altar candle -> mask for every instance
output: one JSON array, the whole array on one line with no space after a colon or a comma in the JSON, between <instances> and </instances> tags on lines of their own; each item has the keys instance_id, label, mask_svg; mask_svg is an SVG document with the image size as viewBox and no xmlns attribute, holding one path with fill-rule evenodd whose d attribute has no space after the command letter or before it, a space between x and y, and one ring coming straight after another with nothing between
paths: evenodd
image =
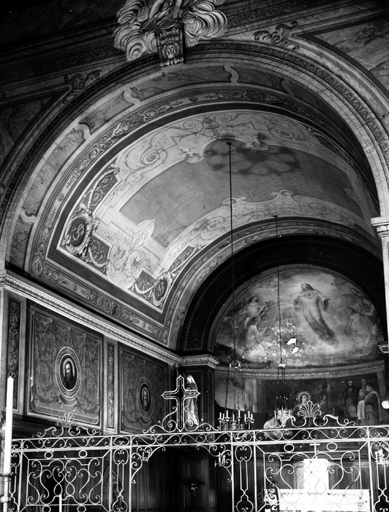
<instances>
[{"instance_id":1,"label":"altar candle","mask_svg":"<svg viewBox=\"0 0 389 512\"><path fill-rule=\"evenodd\" d=\"M13 385L14 381L13 377L9 376L7 382L6 412L5 430L4 453L3 474L7 475L11 473L11 455L12 433L13 411Z\"/></svg>"},{"instance_id":2,"label":"altar candle","mask_svg":"<svg viewBox=\"0 0 389 512\"><path fill-rule=\"evenodd\" d=\"M62 512L62 493L60 493L59 496L59 512Z\"/></svg>"}]
</instances>

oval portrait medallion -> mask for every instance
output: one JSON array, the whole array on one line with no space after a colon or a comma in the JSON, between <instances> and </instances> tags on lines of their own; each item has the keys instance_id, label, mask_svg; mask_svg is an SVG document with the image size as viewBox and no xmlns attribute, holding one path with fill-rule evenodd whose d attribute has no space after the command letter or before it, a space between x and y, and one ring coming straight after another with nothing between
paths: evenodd
<instances>
[{"instance_id":1,"label":"oval portrait medallion","mask_svg":"<svg viewBox=\"0 0 389 512\"><path fill-rule=\"evenodd\" d=\"M62 393L63 394L68 397L72 397L77 394L80 386L81 366L77 355L73 349L69 347L63 347L58 353L56 360L56 364L55 373L58 385Z\"/></svg>"},{"instance_id":2,"label":"oval portrait medallion","mask_svg":"<svg viewBox=\"0 0 389 512\"><path fill-rule=\"evenodd\" d=\"M140 412L142 417L145 421L149 421L152 412L153 406L152 400L151 385L148 379L144 377L142 377L139 382L138 387L138 404Z\"/></svg>"}]
</instances>

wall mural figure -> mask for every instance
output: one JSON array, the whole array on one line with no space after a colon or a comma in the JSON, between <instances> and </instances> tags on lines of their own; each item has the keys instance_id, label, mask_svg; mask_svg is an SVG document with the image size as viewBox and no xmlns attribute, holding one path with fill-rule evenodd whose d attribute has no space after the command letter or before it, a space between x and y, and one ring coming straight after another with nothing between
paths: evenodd
<instances>
[{"instance_id":1,"label":"wall mural figure","mask_svg":"<svg viewBox=\"0 0 389 512\"><path fill-rule=\"evenodd\" d=\"M350 378L347 382L347 387L343 394L344 416L348 419L353 421L357 419L358 400L359 392L354 386L354 380Z\"/></svg>"},{"instance_id":2,"label":"wall mural figure","mask_svg":"<svg viewBox=\"0 0 389 512\"><path fill-rule=\"evenodd\" d=\"M279 309L277 296L278 282L276 270L267 271L246 284L244 289L236 290L234 311L227 302L219 318L215 331L215 354L222 364L228 364L232 357L237 357L259 367L277 367L281 357L288 367L304 367L327 366L372 361L377 358L377 346L383 339L382 329L374 306L367 296L352 283L335 272L320 267L291 265L279 269ZM298 341L299 351L287 342L295 337Z\"/></svg>"},{"instance_id":3,"label":"wall mural figure","mask_svg":"<svg viewBox=\"0 0 389 512\"><path fill-rule=\"evenodd\" d=\"M366 381L366 389L367 393L364 399L364 411L365 419L362 424L369 425L375 425L381 423L382 416L381 409L381 403L380 398L378 394L375 390L374 382L370 381Z\"/></svg>"},{"instance_id":4,"label":"wall mural figure","mask_svg":"<svg viewBox=\"0 0 389 512\"><path fill-rule=\"evenodd\" d=\"M366 379L362 379L361 383L361 387L359 390L358 395L357 416L358 424L362 424L364 422L365 418L365 405L364 400L368 392L367 393L366 384Z\"/></svg>"},{"instance_id":5,"label":"wall mural figure","mask_svg":"<svg viewBox=\"0 0 389 512\"><path fill-rule=\"evenodd\" d=\"M292 415L294 416L295 420L295 425L303 425L305 422L304 416L308 405L308 401L312 400L311 399L311 395L306 391L301 391L297 396L297 403L294 407L292 411Z\"/></svg>"}]
</instances>

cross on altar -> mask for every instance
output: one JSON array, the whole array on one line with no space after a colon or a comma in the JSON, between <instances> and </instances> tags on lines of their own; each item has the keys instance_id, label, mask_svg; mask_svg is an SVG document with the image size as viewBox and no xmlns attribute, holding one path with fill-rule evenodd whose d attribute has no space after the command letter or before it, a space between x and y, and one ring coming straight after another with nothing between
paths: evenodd
<instances>
[{"instance_id":1,"label":"cross on altar","mask_svg":"<svg viewBox=\"0 0 389 512\"><path fill-rule=\"evenodd\" d=\"M197 389L197 386L192 376L187 376L187 388L185 385L185 378L181 375L176 378L176 388L172 391L165 391L162 393L162 397L167 400L174 400L175 402L176 420L178 428L189 427L193 429L194 427L198 426L198 416L194 418L191 405L191 401L195 401L200 393Z\"/></svg>"}]
</instances>

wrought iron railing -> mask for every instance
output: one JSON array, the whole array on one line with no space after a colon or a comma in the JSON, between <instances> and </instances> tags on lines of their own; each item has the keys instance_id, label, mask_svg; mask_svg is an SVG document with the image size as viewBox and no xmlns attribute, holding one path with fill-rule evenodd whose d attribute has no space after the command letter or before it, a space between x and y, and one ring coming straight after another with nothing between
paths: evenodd
<instances>
[{"instance_id":1,"label":"wrought iron railing","mask_svg":"<svg viewBox=\"0 0 389 512\"><path fill-rule=\"evenodd\" d=\"M184 392L171 413L160 423L144 433L128 435L101 435L95 431L84 431L71 425L71 417L65 417L65 422L34 438L13 440L12 449L12 468L9 508L16 512L91 512L96 510L125 512L135 510L133 506L139 474L157 451L189 449L201 451L211 462L219 487L216 491L218 498L223 494L223 503L216 510L236 512L266 512L270 511L307 512L389 512L389 426L358 426L351 423L341 424L336 417L314 414L303 418L302 424L296 425L293 421L283 428L252 430L223 430L204 423L193 417L193 399L197 398L196 391L186 394L183 386ZM195 492L195 481L190 489Z\"/></svg>"},{"instance_id":2,"label":"wrought iron railing","mask_svg":"<svg viewBox=\"0 0 389 512\"><path fill-rule=\"evenodd\" d=\"M277 438L270 438L267 430L233 431L219 431L206 426L195 431L165 431L161 427L143 434L123 436L106 436L64 429L57 429L40 437L13 441L12 472L10 491L10 508L15 511L60 511L70 507L81 512L90 509L131 511L132 495L136 486L137 474L158 450L189 448L206 451L215 463L215 471L220 471L229 484L230 511L265 511L269 510L292 511L388 511L389 493L388 484L389 452L389 434L387 426L343 426L335 424L318 427L279 429Z\"/></svg>"}]
</instances>

